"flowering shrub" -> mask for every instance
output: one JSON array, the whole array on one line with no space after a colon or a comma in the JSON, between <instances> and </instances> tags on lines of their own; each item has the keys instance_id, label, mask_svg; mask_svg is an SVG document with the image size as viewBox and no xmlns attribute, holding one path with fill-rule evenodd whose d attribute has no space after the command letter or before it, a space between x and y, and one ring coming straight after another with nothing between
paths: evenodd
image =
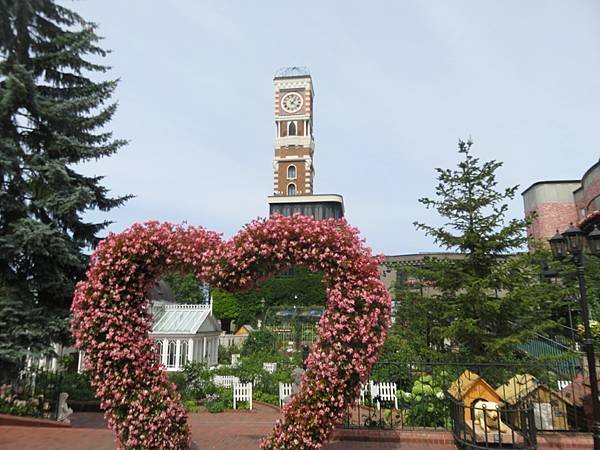
<instances>
[{"instance_id":1,"label":"flowering shrub","mask_svg":"<svg viewBox=\"0 0 600 450\"><path fill-rule=\"evenodd\" d=\"M194 227L187 228L154 222L138 224L119 234L112 234L99 245L92 258L86 281L79 283L74 297L72 330L78 347L86 353L86 366L111 428L116 431L119 448L188 448L189 430L179 395L156 359L153 341L149 335L151 320L146 293L163 271L192 272L198 279L229 291L249 289L257 282L293 265L304 266L311 271L323 273L328 295L327 309L319 324L319 337L313 346L302 381L302 388L284 408L282 420L278 421L273 432L261 444L262 449L319 449L342 418L345 407L355 399L378 355L387 333L391 305L389 296L377 274L378 260L364 247L357 230L348 226L344 220L319 220L299 215L284 217L275 215L268 219L254 221L229 241L222 241L218 234Z\"/></svg>"},{"instance_id":2,"label":"flowering shrub","mask_svg":"<svg viewBox=\"0 0 600 450\"><path fill-rule=\"evenodd\" d=\"M448 388L452 380L447 372L441 372L435 377L431 375L421 375L414 383L410 392L399 391L399 395L402 407L406 409L405 420L405 424L409 426L447 428L450 426L449 419L450 415L449 410L450 406L446 398L444 393Z\"/></svg>"},{"instance_id":3,"label":"flowering shrub","mask_svg":"<svg viewBox=\"0 0 600 450\"><path fill-rule=\"evenodd\" d=\"M0 386L0 413L21 416L39 416L42 412L47 413L50 408L48 402L44 401L43 395L35 398L21 398L16 392L12 385L5 384Z\"/></svg>"}]
</instances>

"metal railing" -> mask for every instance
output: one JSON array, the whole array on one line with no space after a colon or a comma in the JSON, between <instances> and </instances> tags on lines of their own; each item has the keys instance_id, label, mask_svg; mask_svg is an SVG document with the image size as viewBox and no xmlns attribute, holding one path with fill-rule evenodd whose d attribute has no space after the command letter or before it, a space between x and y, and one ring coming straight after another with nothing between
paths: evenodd
<instances>
[{"instance_id":1,"label":"metal railing","mask_svg":"<svg viewBox=\"0 0 600 450\"><path fill-rule=\"evenodd\" d=\"M297 342L302 345L311 345L316 341L318 334L317 325L310 323L302 323L297 326L292 324L287 326L266 326L267 329L276 335L278 348L285 347L290 342Z\"/></svg>"},{"instance_id":2,"label":"metal railing","mask_svg":"<svg viewBox=\"0 0 600 450\"><path fill-rule=\"evenodd\" d=\"M34 415L41 417L44 416L56 416L63 379L63 373L40 370L33 371L27 370L20 373L18 377L12 380L6 381L2 385L3 397L0 401L8 403L5 399L10 397L13 404L17 400L28 401L30 405L35 405Z\"/></svg>"},{"instance_id":3,"label":"metal railing","mask_svg":"<svg viewBox=\"0 0 600 450\"><path fill-rule=\"evenodd\" d=\"M458 430L457 409L469 410L477 407L477 401L486 400L498 405L503 422L521 435L529 436L523 445L527 445L533 439L529 430L554 432L567 431L591 431L591 390L583 365L576 363L559 364L555 361L541 362L483 363L411 362L395 362L378 362L373 368L370 381L376 382L395 383L397 394L397 408L392 401L384 401L368 391L368 382L355 404L347 409L343 426L347 428L411 429L416 428Z\"/></svg>"},{"instance_id":4,"label":"metal railing","mask_svg":"<svg viewBox=\"0 0 600 450\"><path fill-rule=\"evenodd\" d=\"M487 408L485 402L478 402L480 406L472 405L468 407L461 401L451 398L451 404L452 434L458 447L464 449L483 449L505 447L516 449L533 450L537 448L536 430L533 406L496 408ZM506 424L507 418L512 418L511 425Z\"/></svg>"}]
</instances>

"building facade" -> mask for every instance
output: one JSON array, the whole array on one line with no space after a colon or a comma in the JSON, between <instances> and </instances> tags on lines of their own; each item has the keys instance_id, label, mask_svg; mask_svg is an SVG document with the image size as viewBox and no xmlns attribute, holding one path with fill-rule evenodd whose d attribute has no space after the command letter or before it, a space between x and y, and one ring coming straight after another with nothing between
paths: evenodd
<instances>
[{"instance_id":1,"label":"building facade","mask_svg":"<svg viewBox=\"0 0 600 450\"><path fill-rule=\"evenodd\" d=\"M189 362L203 362L210 367L218 364L218 348L221 331L219 322L212 314L212 302L208 304L191 305L187 304L172 304L153 306L152 311L154 319L152 330L150 334L157 344L158 358L166 368L167 371L179 371Z\"/></svg>"},{"instance_id":2,"label":"building facade","mask_svg":"<svg viewBox=\"0 0 600 450\"><path fill-rule=\"evenodd\" d=\"M275 89L274 98L275 123L276 135L274 140L275 154L273 163L274 171L274 195L279 196L313 195L314 170L313 159L315 146L313 132L313 103L314 95L312 79L308 72L301 68L287 68L281 70L275 75L274 82Z\"/></svg>"},{"instance_id":3,"label":"building facade","mask_svg":"<svg viewBox=\"0 0 600 450\"><path fill-rule=\"evenodd\" d=\"M314 91L312 79L307 69L298 67L281 68L274 77L274 114L275 128L273 174L273 195L269 197L270 214L278 213L288 217L295 213L312 216L318 219L341 218L344 214L343 197L337 194L314 195L314 158L315 144L313 130L313 115Z\"/></svg>"},{"instance_id":4,"label":"building facade","mask_svg":"<svg viewBox=\"0 0 600 450\"><path fill-rule=\"evenodd\" d=\"M580 180L566 180L540 181L533 184L522 193L524 204L525 215L529 217L536 214L528 231L530 237L536 239L544 241L550 239L558 230L562 232L572 223L584 228L597 221L600 214L600 161L588 168Z\"/></svg>"}]
</instances>

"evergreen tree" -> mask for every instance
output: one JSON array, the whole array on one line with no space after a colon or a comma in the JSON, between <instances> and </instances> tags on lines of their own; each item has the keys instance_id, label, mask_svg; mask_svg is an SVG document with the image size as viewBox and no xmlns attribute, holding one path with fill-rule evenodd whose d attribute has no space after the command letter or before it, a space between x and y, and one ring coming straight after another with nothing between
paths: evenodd
<instances>
[{"instance_id":1,"label":"evergreen tree","mask_svg":"<svg viewBox=\"0 0 600 450\"><path fill-rule=\"evenodd\" d=\"M288 273L276 275L269 279L260 282L250 290L231 293L217 289L211 288L214 305L213 312L218 319L233 319L239 324L257 324L258 319L266 313L271 307L286 306L324 306L326 302L326 288L322 281L323 277L321 273L313 273L302 267L294 267ZM202 284L191 274L184 275L175 273L165 274L164 279L171 287L178 303L188 303L193 304L202 303Z\"/></svg>"},{"instance_id":2,"label":"evergreen tree","mask_svg":"<svg viewBox=\"0 0 600 450\"><path fill-rule=\"evenodd\" d=\"M482 162L470 154L472 142L459 141L459 153L463 158L455 170L437 169L439 183L436 188L436 199L424 198L418 200L427 207L436 210L445 221L440 227L415 222L416 227L432 237L442 248L464 254L464 259L427 258L415 274L419 282L435 288L422 305L408 307L422 312L419 318L420 327L429 329L428 344L436 343L438 351L451 350L463 360L504 360L516 357L517 345L554 323L550 320L559 296L550 284L540 282L541 268L538 260L528 253L514 254L522 249L526 242L526 220L517 219L507 220L506 215L508 208L506 201L513 198L517 190L517 186L501 190L497 188L496 171L503 164L496 161ZM440 343L446 346L440 350Z\"/></svg>"},{"instance_id":3,"label":"evergreen tree","mask_svg":"<svg viewBox=\"0 0 600 450\"><path fill-rule=\"evenodd\" d=\"M98 242L98 234L109 222L94 223L83 219L84 212L91 209L107 211L122 204L128 197L111 198L101 183L102 177L87 177L75 171L77 164L114 154L126 142L114 138L105 128L115 112L116 104L109 102L117 81L92 81L93 73L103 73L109 68L94 61L106 55L106 51L100 47L95 25L86 21L77 14L51 0L0 0L0 149L0 284L6 288L0 298L0 318L9 310L37 311L26 316L20 314L18 323L9 320L21 335L29 333L29 339L14 339L10 350L3 347L0 351L0 364L17 361L27 347L36 347L33 341L46 345L62 336L58 326L67 316L75 284L84 274L87 262L86 252Z\"/></svg>"},{"instance_id":4,"label":"evergreen tree","mask_svg":"<svg viewBox=\"0 0 600 450\"><path fill-rule=\"evenodd\" d=\"M224 319L237 320L240 315L241 310L243 309L238 299L232 294L223 290L215 288L215 289L210 290L213 298L213 313L217 319Z\"/></svg>"},{"instance_id":5,"label":"evergreen tree","mask_svg":"<svg viewBox=\"0 0 600 450\"><path fill-rule=\"evenodd\" d=\"M168 273L163 278L165 282L169 285L172 290L177 303L188 304L201 304L209 302L208 292L202 283L197 280L193 274L187 274L183 275L178 273Z\"/></svg>"},{"instance_id":6,"label":"evergreen tree","mask_svg":"<svg viewBox=\"0 0 600 450\"><path fill-rule=\"evenodd\" d=\"M444 349L443 339L435 332L433 327L437 322L438 318L437 309L437 301L431 292L437 292L431 289L428 282L420 277L418 268L404 267L396 267L397 272L403 272L394 289L395 293L394 297L400 300L396 302L396 322L391 330L391 335L402 339L396 339L395 342L404 342L404 358L411 357L421 360L436 359L437 352Z\"/></svg>"}]
</instances>

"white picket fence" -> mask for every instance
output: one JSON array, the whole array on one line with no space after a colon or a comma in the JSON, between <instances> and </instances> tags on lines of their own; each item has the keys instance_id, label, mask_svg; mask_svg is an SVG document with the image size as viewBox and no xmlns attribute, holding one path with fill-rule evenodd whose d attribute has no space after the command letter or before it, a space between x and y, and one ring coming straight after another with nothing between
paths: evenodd
<instances>
[{"instance_id":1,"label":"white picket fence","mask_svg":"<svg viewBox=\"0 0 600 450\"><path fill-rule=\"evenodd\" d=\"M271 374L273 374L277 369L277 363L269 363L265 362L264 364L263 362L263 369L267 372Z\"/></svg>"},{"instance_id":2,"label":"white picket fence","mask_svg":"<svg viewBox=\"0 0 600 450\"><path fill-rule=\"evenodd\" d=\"M371 400L376 402L377 409L380 409L380 401L393 402L395 409L398 409L398 402L396 394L397 392L397 388L395 383L378 383L370 382L370 391Z\"/></svg>"},{"instance_id":3,"label":"white picket fence","mask_svg":"<svg viewBox=\"0 0 600 450\"><path fill-rule=\"evenodd\" d=\"M291 396L292 392L292 384L282 383L280 381L279 386L279 403L280 407L282 407L285 399Z\"/></svg>"},{"instance_id":4,"label":"white picket fence","mask_svg":"<svg viewBox=\"0 0 600 450\"><path fill-rule=\"evenodd\" d=\"M361 387L360 396L357 400L357 404L361 405L365 403L365 399L368 392L370 392L370 387L372 383L372 381L368 381L370 382L366 384Z\"/></svg>"},{"instance_id":5,"label":"white picket fence","mask_svg":"<svg viewBox=\"0 0 600 450\"><path fill-rule=\"evenodd\" d=\"M252 410L252 383L245 383L243 384L235 384L232 386L233 392L233 408L237 410L237 402L242 401L247 401L249 405L249 409Z\"/></svg>"},{"instance_id":6,"label":"white picket fence","mask_svg":"<svg viewBox=\"0 0 600 450\"><path fill-rule=\"evenodd\" d=\"M230 376L216 375L213 377L213 381L215 385L224 387L229 388L236 384L239 384L240 382L239 378L235 376Z\"/></svg>"},{"instance_id":7,"label":"white picket fence","mask_svg":"<svg viewBox=\"0 0 600 450\"><path fill-rule=\"evenodd\" d=\"M356 401L359 405L364 404L368 393L371 402L376 404L377 409L380 409L380 401L385 402L393 402L396 409L398 409L397 391L397 387L395 383L387 383L375 382L369 379L369 382L361 387L360 397Z\"/></svg>"}]
</instances>

